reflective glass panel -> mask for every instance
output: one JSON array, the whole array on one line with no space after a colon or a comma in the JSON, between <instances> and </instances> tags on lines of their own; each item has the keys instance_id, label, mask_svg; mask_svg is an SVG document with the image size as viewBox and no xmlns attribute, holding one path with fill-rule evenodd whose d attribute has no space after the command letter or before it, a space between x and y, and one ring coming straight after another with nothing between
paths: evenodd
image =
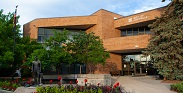
<instances>
[{"instance_id":1,"label":"reflective glass panel","mask_svg":"<svg viewBox=\"0 0 183 93\"><path fill-rule=\"evenodd\" d=\"M38 35L43 35L44 33L44 28L38 28Z\"/></svg>"},{"instance_id":2,"label":"reflective glass panel","mask_svg":"<svg viewBox=\"0 0 183 93\"><path fill-rule=\"evenodd\" d=\"M126 30L122 30L121 32L121 36L126 36Z\"/></svg>"},{"instance_id":3,"label":"reflective glass panel","mask_svg":"<svg viewBox=\"0 0 183 93\"><path fill-rule=\"evenodd\" d=\"M132 29L128 29L127 32L127 36L132 36L133 34L133 33Z\"/></svg>"},{"instance_id":4,"label":"reflective glass panel","mask_svg":"<svg viewBox=\"0 0 183 93\"><path fill-rule=\"evenodd\" d=\"M147 57L141 54L136 54L134 55L123 55L124 58L122 59L126 62L135 61L150 61L150 56L147 56Z\"/></svg>"},{"instance_id":5,"label":"reflective glass panel","mask_svg":"<svg viewBox=\"0 0 183 93\"><path fill-rule=\"evenodd\" d=\"M137 29L133 29L133 35L138 35L138 29L136 28Z\"/></svg>"},{"instance_id":6,"label":"reflective glass panel","mask_svg":"<svg viewBox=\"0 0 183 93\"><path fill-rule=\"evenodd\" d=\"M137 34L141 35L144 34L144 28L139 28L139 33Z\"/></svg>"},{"instance_id":7,"label":"reflective glass panel","mask_svg":"<svg viewBox=\"0 0 183 93\"><path fill-rule=\"evenodd\" d=\"M150 32L150 28L146 27L145 29L145 33L148 34L152 33Z\"/></svg>"}]
</instances>

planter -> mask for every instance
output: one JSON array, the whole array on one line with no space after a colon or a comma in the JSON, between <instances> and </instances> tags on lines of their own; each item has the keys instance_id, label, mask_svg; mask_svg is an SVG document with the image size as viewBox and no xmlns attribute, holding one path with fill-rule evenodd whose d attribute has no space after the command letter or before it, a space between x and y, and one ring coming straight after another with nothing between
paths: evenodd
<instances>
[{"instance_id":1,"label":"planter","mask_svg":"<svg viewBox=\"0 0 183 93\"><path fill-rule=\"evenodd\" d=\"M80 75L79 75L77 79L78 83L78 85L83 86L86 84L89 85L99 85L97 84L109 86L111 85L111 75L109 74L82 74ZM87 82L85 82L85 79L87 79Z\"/></svg>"}]
</instances>

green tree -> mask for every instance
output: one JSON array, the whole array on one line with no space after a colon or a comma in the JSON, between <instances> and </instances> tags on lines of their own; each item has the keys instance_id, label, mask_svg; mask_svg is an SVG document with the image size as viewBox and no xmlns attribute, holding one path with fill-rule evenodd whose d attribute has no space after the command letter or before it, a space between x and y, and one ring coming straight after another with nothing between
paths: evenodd
<instances>
[{"instance_id":1,"label":"green tree","mask_svg":"<svg viewBox=\"0 0 183 93\"><path fill-rule=\"evenodd\" d=\"M35 60L35 56L37 56L39 60L40 60L42 65L42 69L45 70L45 68L48 68L53 66L54 68L55 66L58 74L60 73L60 68L63 63L67 64L71 64L72 62L72 57L70 53L71 52L67 50L67 44L69 41L69 37L68 37L69 35L68 30L64 29L64 31L60 32L61 31L56 31L55 29L54 33L55 34L48 39L46 39L46 42L44 42L42 49L38 49L34 50L32 54L30 56L29 55L28 62L23 65L31 66L32 62Z\"/></svg>"},{"instance_id":2,"label":"green tree","mask_svg":"<svg viewBox=\"0 0 183 93\"><path fill-rule=\"evenodd\" d=\"M155 22L152 24L150 26L153 33L148 46L147 45L147 49L144 52L144 54L149 55L151 56L151 60L153 61L154 66L158 69L159 73L160 74L164 76L165 78L170 79L183 79L183 56L183 40L182 42L183 36L183 8L183 4L182 0L173 0L172 2L167 8L165 12L161 17L157 18Z\"/></svg>"},{"instance_id":3,"label":"green tree","mask_svg":"<svg viewBox=\"0 0 183 93\"><path fill-rule=\"evenodd\" d=\"M32 66L32 62L35 61L35 57L37 57L41 62L41 67L43 71L44 69L50 67L50 62L49 53L46 49L46 48L41 45L41 47L39 44L39 48L37 45L31 45L30 44L30 48L26 46L23 46L25 47L23 48L28 50L27 53L28 54L25 62L23 63L22 68L23 68L22 71L23 77L27 77L31 76L31 71L32 69L31 70ZM33 47L35 49L32 49ZM35 43L37 43L36 41ZM32 48L31 47L32 46Z\"/></svg>"},{"instance_id":4,"label":"green tree","mask_svg":"<svg viewBox=\"0 0 183 93\"><path fill-rule=\"evenodd\" d=\"M68 37L69 35L68 30L64 29L64 31L63 32L55 31L54 35L50 37L50 38L46 40L45 46L47 47L49 52L49 56L51 61L50 61L53 66L56 67L56 68L59 74L60 72L60 68L63 63L70 64L72 63L72 57L70 53L71 52L67 50L67 44L69 41L69 37Z\"/></svg>"},{"instance_id":5,"label":"green tree","mask_svg":"<svg viewBox=\"0 0 183 93\"><path fill-rule=\"evenodd\" d=\"M18 24L16 24L15 37L15 52L13 53L14 40L13 23L14 18L13 13L3 14L3 10L0 10L0 37L1 35L0 42L0 67L1 71L8 72L8 74L13 74L14 71L15 73L15 67L17 68L21 66L23 63L27 61L26 58L32 53L34 49L42 48L42 46L35 40L30 39L30 37L21 37L20 29L20 25ZM16 21L18 22L19 16L18 16Z\"/></svg>"},{"instance_id":6,"label":"green tree","mask_svg":"<svg viewBox=\"0 0 183 93\"><path fill-rule=\"evenodd\" d=\"M27 62L27 60L28 56L32 54L34 50L38 49L42 49L42 45L35 40L34 39L30 39L30 37L22 37L18 40L17 41L16 46L15 57L16 59L15 60L20 63L16 65L18 66L16 67L20 67L23 63L21 62Z\"/></svg>"},{"instance_id":7,"label":"green tree","mask_svg":"<svg viewBox=\"0 0 183 93\"><path fill-rule=\"evenodd\" d=\"M14 39L14 32L12 31L13 29L13 22L14 16L13 18L13 13L3 14L3 10L0 10L0 37L1 35L0 42L0 68L3 69L8 69L13 67L14 66L12 65L17 63L17 61L14 62L13 55L14 55L13 52L13 46L14 42L13 37ZM20 29L19 31L20 25L17 24L17 27L15 31L15 38L17 41L20 37L20 33L19 35ZM19 18L18 16L17 19Z\"/></svg>"},{"instance_id":8,"label":"green tree","mask_svg":"<svg viewBox=\"0 0 183 93\"><path fill-rule=\"evenodd\" d=\"M48 67L50 66L50 62L49 53L46 49L47 48L42 48L44 49L38 49L34 50L32 54L28 57L28 62L27 62L23 65L28 66L32 66L32 63L35 59L36 56L41 62L41 65L43 70Z\"/></svg>"},{"instance_id":9,"label":"green tree","mask_svg":"<svg viewBox=\"0 0 183 93\"><path fill-rule=\"evenodd\" d=\"M81 32L78 34L73 35L73 39L67 44L69 50L70 49L72 52L71 51L73 58L76 63L83 63L89 66L89 73L93 73L92 66L92 65L101 64L105 64L106 60L109 56L109 53L105 51L104 47L103 46L102 41L99 37L94 35L94 33L88 33L88 34L85 32Z\"/></svg>"}]
</instances>

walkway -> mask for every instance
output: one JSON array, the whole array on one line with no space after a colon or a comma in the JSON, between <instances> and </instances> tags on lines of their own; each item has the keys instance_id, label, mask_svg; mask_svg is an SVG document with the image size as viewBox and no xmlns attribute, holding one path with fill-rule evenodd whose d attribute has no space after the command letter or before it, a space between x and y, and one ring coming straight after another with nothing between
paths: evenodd
<instances>
[{"instance_id":1,"label":"walkway","mask_svg":"<svg viewBox=\"0 0 183 93\"><path fill-rule=\"evenodd\" d=\"M117 82L120 82L121 86L125 88L124 89L128 92L133 93L177 93L175 92L170 90L170 84L168 83L161 83L162 80L155 80L155 78L151 76L142 76L136 77L126 76L122 76L117 78Z\"/></svg>"}]
</instances>

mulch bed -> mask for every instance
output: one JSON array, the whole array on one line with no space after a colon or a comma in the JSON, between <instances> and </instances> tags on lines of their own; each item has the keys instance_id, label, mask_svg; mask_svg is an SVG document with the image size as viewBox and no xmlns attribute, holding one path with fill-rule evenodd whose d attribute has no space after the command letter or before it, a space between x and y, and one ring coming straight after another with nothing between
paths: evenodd
<instances>
[{"instance_id":1,"label":"mulch bed","mask_svg":"<svg viewBox=\"0 0 183 93\"><path fill-rule=\"evenodd\" d=\"M173 84L178 83L183 81L177 80L163 80L162 83L171 83Z\"/></svg>"}]
</instances>

